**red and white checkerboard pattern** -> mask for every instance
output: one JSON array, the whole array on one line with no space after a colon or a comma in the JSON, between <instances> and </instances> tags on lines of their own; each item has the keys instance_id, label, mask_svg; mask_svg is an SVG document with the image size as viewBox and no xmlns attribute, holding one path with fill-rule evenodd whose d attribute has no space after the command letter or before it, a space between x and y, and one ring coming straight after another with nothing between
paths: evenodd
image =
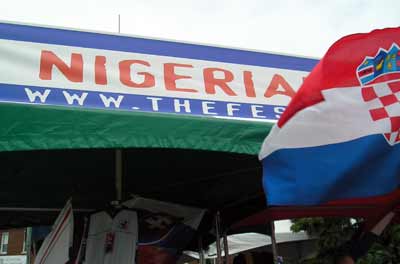
<instances>
[{"instance_id":1,"label":"red and white checkerboard pattern","mask_svg":"<svg viewBox=\"0 0 400 264\"><path fill-rule=\"evenodd\" d=\"M389 144L393 145L400 142L400 81L393 81L395 82L373 84L373 86L367 86L362 88L362 94L364 101L368 103L370 115L373 121L386 121L387 123L388 131L384 135Z\"/></svg>"}]
</instances>

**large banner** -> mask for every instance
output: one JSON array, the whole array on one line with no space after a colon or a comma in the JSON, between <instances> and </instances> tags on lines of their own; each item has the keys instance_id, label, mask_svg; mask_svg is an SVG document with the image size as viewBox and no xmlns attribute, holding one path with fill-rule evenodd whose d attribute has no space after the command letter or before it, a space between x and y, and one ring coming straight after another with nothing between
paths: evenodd
<instances>
[{"instance_id":1,"label":"large banner","mask_svg":"<svg viewBox=\"0 0 400 264\"><path fill-rule=\"evenodd\" d=\"M154 112L228 118L238 118L273 121L277 120L296 91L317 61L313 59L191 44L106 34L95 33L4 23L0 23L0 101L22 103L116 110Z\"/></svg>"}]
</instances>

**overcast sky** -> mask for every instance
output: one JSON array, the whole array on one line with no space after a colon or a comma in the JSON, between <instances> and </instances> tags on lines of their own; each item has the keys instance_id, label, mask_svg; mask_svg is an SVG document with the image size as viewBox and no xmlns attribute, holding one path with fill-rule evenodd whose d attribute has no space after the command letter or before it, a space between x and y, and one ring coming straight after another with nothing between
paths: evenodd
<instances>
[{"instance_id":1,"label":"overcast sky","mask_svg":"<svg viewBox=\"0 0 400 264\"><path fill-rule=\"evenodd\" d=\"M333 0L329 1L305 0L181 0L70 0L66 1L46 0L17 0L7 1L3 0L0 9L0 20L6 20L101 31L117 32L118 28L118 14L121 14L121 32L127 34L187 41L266 51L321 57L330 45L339 38L345 35L358 32L367 32L375 28L394 27L400 25L400 0Z\"/></svg>"}]
</instances>

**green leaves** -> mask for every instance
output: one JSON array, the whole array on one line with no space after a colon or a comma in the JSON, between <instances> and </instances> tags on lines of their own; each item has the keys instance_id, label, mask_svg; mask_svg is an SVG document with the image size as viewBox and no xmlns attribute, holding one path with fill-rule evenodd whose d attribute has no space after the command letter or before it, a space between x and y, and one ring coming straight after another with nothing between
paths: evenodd
<instances>
[{"instance_id":1,"label":"green leaves","mask_svg":"<svg viewBox=\"0 0 400 264\"><path fill-rule=\"evenodd\" d=\"M303 218L292 220L291 230L295 232L305 231L310 235L318 238L317 247L317 251L315 257L311 259L303 260L299 263L308 264L318 264L333 263L334 255L338 253L339 248L346 250L346 244L359 229L362 219L342 218ZM392 264L400 263L400 225L393 225L387 228L381 238L379 243L375 243L366 256L357 262L359 264Z\"/></svg>"}]
</instances>

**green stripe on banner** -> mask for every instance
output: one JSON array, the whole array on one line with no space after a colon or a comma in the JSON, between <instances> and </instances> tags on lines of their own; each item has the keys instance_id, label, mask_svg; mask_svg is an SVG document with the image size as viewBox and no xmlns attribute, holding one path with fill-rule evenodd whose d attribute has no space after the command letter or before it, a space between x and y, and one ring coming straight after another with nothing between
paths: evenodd
<instances>
[{"instance_id":1,"label":"green stripe on banner","mask_svg":"<svg viewBox=\"0 0 400 264\"><path fill-rule=\"evenodd\" d=\"M53 106L0 103L0 151L63 149L96 148L174 148L218 151L258 155L261 144L272 127L273 123L267 123L186 116L179 116L171 114L146 113L140 112L93 110Z\"/></svg>"}]
</instances>

